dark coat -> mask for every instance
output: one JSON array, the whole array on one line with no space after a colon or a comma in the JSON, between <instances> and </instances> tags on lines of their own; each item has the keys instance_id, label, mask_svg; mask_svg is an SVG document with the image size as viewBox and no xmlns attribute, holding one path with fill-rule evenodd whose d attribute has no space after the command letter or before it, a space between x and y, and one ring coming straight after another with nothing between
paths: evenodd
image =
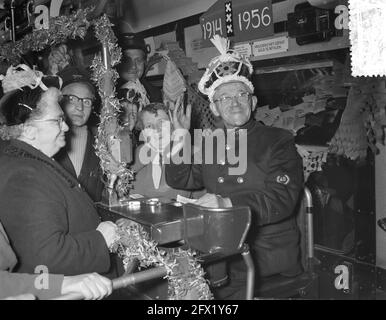
<instances>
[{"instance_id":1,"label":"dark coat","mask_svg":"<svg viewBox=\"0 0 386 320\"><path fill-rule=\"evenodd\" d=\"M76 172L74 167L69 157L65 147L60 150L55 156L55 160L59 162L75 179L77 179L82 187L88 194L95 203L101 201L102 194L104 186L102 179L103 175L102 170L100 166L100 160L95 153L94 142L94 136L90 130L88 130L86 148L83 162L79 177L76 176Z\"/></svg>"},{"instance_id":2,"label":"dark coat","mask_svg":"<svg viewBox=\"0 0 386 320\"><path fill-rule=\"evenodd\" d=\"M47 299L56 297L61 294L61 288L63 280L63 275L48 275L48 288L37 289L35 285L38 275L14 273L11 273L17 262L15 254L9 244L9 240L0 222L0 300L7 297L30 293L40 299Z\"/></svg>"},{"instance_id":3,"label":"dark coat","mask_svg":"<svg viewBox=\"0 0 386 320\"><path fill-rule=\"evenodd\" d=\"M33 273L37 265L45 265L50 273L69 275L75 275L92 272L105 273L109 271L110 265L110 259L109 252L102 234L96 230L100 220L92 201L80 187L78 182L54 160L22 141L12 140L4 150L0 158L0 219L7 233L18 260L15 271Z\"/></svg>"},{"instance_id":4,"label":"dark coat","mask_svg":"<svg viewBox=\"0 0 386 320\"><path fill-rule=\"evenodd\" d=\"M241 175L229 175L227 170L233 166L227 162L217 161L215 151L213 164L198 164L166 165L166 180L169 185L175 188L195 189L205 187L207 192L230 198L233 206L249 206L252 213L252 224L248 236L250 247L255 251L260 275L262 276L284 272L294 266L298 264L299 252L299 231L295 222L294 211L303 183L303 176L302 161L295 147L292 134L285 130L261 125L252 120L241 128L247 129L247 168L245 173ZM238 142L238 137L236 137L236 147Z\"/></svg>"},{"instance_id":5,"label":"dark coat","mask_svg":"<svg viewBox=\"0 0 386 320\"><path fill-rule=\"evenodd\" d=\"M6 147L9 142L8 140L4 140L0 138L0 154L5 147Z\"/></svg>"}]
</instances>

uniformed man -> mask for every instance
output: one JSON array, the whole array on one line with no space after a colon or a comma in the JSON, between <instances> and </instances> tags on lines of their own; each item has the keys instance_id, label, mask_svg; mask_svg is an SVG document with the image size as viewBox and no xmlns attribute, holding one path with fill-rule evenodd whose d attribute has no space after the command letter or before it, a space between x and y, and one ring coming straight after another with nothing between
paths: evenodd
<instances>
[{"instance_id":1,"label":"uniformed man","mask_svg":"<svg viewBox=\"0 0 386 320\"><path fill-rule=\"evenodd\" d=\"M117 93L119 98L124 98L120 101L122 105L119 120L123 126L133 133L133 143L135 147L138 143L138 137L139 133L135 128L135 124L137 120L137 113L145 106L151 102L162 102L162 94L160 89L153 86L145 80L145 71L147 63L147 56L150 52L150 47L146 44L144 40L140 35L132 33L121 33L118 37L118 41L119 45L122 49L122 56L121 63L118 65L117 70L120 76L118 83L118 88Z\"/></svg>"},{"instance_id":2,"label":"uniformed man","mask_svg":"<svg viewBox=\"0 0 386 320\"><path fill-rule=\"evenodd\" d=\"M147 56L150 52L150 47L146 44L144 40L140 35L133 33L123 33L118 36L118 41L119 45L122 49L122 60L118 67L118 71L120 76L118 87L120 89L125 89L128 82L134 82L139 81L143 88L142 88L145 95L147 95L149 102L162 102L162 94L160 89L156 88L144 79L147 62Z\"/></svg>"},{"instance_id":3,"label":"uniformed man","mask_svg":"<svg viewBox=\"0 0 386 320\"><path fill-rule=\"evenodd\" d=\"M212 41L222 54L212 60L199 83L199 90L208 96L212 113L222 118L226 140L226 151L235 148L241 150L240 145L246 143L247 152L239 161L246 161L246 171L240 174L230 174L230 169L236 167L227 159L218 159L216 147L213 153L213 164L206 163L204 158L202 164L188 163L176 164L172 161L166 168L166 180L169 185L178 189L199 189L204 187L207 191L195 204L203 206L221 208L246 205L250 207L252 214L252 224L247 237L255 263L257 278L277 274L295 276L301 273L299 242L299 233L294 214L295 209L303 184L302 161L296 150L292 134L287 130L262 125L252 118L252 112L256 109L257 98L254 94L254 88L249 79L254 69L248 59L229 49L229 40L217 37ZM245 299L246 269L241 258L230 263L231 271L229 285L215 293L215 297L222 299ZM186 114L181 110L174 118L174 127L189 129L188 119L190 108ZM231 134L235 136L234 143L230 138ZM222 147L218 142L215 146Z\"/></svg>"}]
</instances>

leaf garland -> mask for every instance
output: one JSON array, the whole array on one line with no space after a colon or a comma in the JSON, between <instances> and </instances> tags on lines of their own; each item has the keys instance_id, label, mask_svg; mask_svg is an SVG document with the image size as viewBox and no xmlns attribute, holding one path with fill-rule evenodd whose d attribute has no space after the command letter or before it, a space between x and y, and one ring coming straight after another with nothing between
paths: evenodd
<instances>
[{"instance_id":1,"label":"leaf garland","mask_svg":"<svg viewBox=\"0 0 386 320\"><path fill-rule=\"evenodd\" d=\"M140 261L140 267L144 268L152 266L157 267L164 266L167 271L166 277L168 281L168 298L171 300L190 299L195 300L209 300L213 299L207 280L205 280L204 275L205 274L196 257L196 253L190 249L184 250L179 248L175 249L161 250L157 247L157 243L149 238L149 236L139 224L132 224L126 227L121 227L118 232L119 238L112 246L110 250L117 253L123 260L125 270L135 258Z\"/></svg>"}]
</instances>

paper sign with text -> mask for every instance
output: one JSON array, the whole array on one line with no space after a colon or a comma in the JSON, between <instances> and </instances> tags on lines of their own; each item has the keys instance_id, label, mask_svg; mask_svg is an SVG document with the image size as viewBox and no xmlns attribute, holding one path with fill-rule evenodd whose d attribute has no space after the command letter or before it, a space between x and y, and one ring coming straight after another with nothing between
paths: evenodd
<instances>
[{"instance_id":1,"label":"paper sign with text","mask_svg":"<svg viewBox=\"0 0 386 320\"><path fill-rule=\"evenodd\" d=\"M285 52L288 51L288 37L284 36L280 37L278 37L265 40L261 40L253 42L252 47L252 51L254 56L261 56L270 54L271 55L277 53Z\"/></svg>"}]
</instances>

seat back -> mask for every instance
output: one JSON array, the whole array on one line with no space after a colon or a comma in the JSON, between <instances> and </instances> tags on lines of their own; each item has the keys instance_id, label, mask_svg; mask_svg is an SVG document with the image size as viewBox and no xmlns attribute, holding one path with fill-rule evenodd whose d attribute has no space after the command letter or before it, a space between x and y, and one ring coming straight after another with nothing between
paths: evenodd
<instances>
[{"instance_id":1,"label":"seat back","mask_svg":"<svg viewBox=\"0 0 386 320\"><path fill-rule=\"evenodd\" d=\"M211 208L203 207L192 204L186 204L183 206L184 220L184 239L187 245L191 248L199 251L203 253L209 253L220 252L226 254L236 253L240 251L246 238L251 222L251 215L250 208L246 206L227 208Z\"/></svg>"},{"instance_id":2,"label":"seat back","mask_svg":"<svg viewBox=\"0 0 386 320\"><path fill-rule=\"evenodd\" d=\"M300 244L301 260L304 272L296 277L288 277L281 275L277 275L260 279L260 282L256 284L256 297L283 298L288 298L298 296L314 299L318 298L318 278L314 271L314 251L313 228L312 203L312 198L310 190L305 186L303 196L299 204L297 214L297 222L300 232Z\"/></svg>"}]
</instances>

